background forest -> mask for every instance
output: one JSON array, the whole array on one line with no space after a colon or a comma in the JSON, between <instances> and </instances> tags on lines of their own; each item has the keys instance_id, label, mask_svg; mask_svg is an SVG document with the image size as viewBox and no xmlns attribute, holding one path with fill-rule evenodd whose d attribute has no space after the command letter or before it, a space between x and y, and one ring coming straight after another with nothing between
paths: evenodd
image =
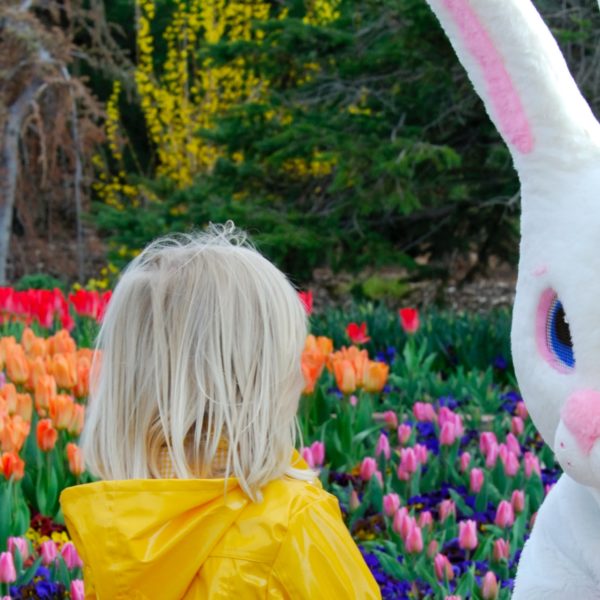
<instances>
[{"instance_id":1,"label":"background forest","mask_svg":"<svg viewBox=\"0 0 600 600\"><path fill-rule=\"evenodd\" d=\"M251 232L259 248L301 284L310 283L315 267L351 272L401 266L404 279L445 277L452 257L470 252L474 269L485 269L490 256L514 264L518 246L518 182L508 154L424 0L281 0L277 1L235 0L5 0L0 8L0 276L6 283L43 271L67 283L87 281L104 269L90 284L101 288L147 241L164 232L186 230L230 218ZM594 109L600 104L600 15L592 0L541 0L535 3L557 38L579 84Z\"/></svg>"}]
</instances>

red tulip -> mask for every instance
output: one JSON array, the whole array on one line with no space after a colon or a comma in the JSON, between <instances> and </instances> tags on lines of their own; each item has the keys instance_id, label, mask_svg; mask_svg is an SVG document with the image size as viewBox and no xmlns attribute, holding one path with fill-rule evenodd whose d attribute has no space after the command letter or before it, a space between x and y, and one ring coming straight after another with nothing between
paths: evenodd
<instances>
[{"instance_id":1,"label":"red tulip","mask_svg":"<svg viewBox=\"0 0 600 600\"><path fill-rule=\"evenodd\" d=\"M312 291L308 290L309 291L298 291L298 295L306 311L307 315L311 315L313 308L313 295Z\"/></svg>"},{"instance_id":2,"label":"red tulip","mask_svg":"<svg viewBox=\"0 0 600 600\"><path fill-rule=\"evenodd\" d=\"M415 333L418 329L420 324L419 321L419 314L417 309L411 308L403 308L398 311L402 328L407 333L411 334Z\"/></svg>"},{"instance_id":3,"label":"red tulip","mask_svg":"<svg viewBox=\"0 0 600 600\"><path fill-rule=\"evenodd\" d=\"M367 331L367 326L365 322L359 325L353 322L347 325L346 332L350 340L355 344L360 344L368 342L371 338L366 335Z\"/></svg>"}]
</instances>

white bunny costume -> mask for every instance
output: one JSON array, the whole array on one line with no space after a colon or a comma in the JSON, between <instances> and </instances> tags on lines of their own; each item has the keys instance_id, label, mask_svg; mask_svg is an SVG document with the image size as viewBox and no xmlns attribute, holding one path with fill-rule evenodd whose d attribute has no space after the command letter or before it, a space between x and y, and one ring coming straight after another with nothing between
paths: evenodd
<instances>
[{"instance_id":1,"label":"white bunny costume","mask_svg":"<svg viewBox=\"0 0 600 600\"><path fill-rule=\"evenodd\" d=\"M600 274L600 126L574 82L557 45L530 0L427 0L436 14L491 117L509 147L521 181L522 205L520 261L512 329L512 350L518 381L534 423L555 453L565 473L544 501L520 561L513 598L517 600L600 600Z\"/></svg>"}]
</instances>

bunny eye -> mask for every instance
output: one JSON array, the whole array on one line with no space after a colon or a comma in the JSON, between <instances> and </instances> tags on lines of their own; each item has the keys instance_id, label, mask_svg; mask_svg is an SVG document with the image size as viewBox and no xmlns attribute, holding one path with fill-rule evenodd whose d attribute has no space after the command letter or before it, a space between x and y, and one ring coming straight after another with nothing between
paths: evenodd
<instances>
[{"instance_id":1,"label":"bunny eye","mask_svg":"<svg viewBox=\"0 0 600 600\"><path fill-rule=\"evenodd\" d=\"M538 310L538 336L538 348L549 364L560 372L568 373L574 370L575 360L570 329L563 305L554 290L548 289L543 293Z\"/></svg>"}]
</instances>

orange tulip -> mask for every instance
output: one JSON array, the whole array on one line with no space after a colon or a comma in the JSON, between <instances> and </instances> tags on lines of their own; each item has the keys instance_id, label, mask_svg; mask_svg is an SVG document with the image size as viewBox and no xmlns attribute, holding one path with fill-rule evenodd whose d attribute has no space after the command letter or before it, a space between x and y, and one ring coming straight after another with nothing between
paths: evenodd
<instances>
[{"instance_id":1,"label":"orange tulip","mask_svg":"<svg viewBox=\"0 0 600 600\"><path fill-rule=\"evenodd\" d=\"M35 406L39 414L47 414L50 399L56 395L57 391L56 381L52 375L43 375L38 380L35 387Z\"/></svg>"},{"instance_id":2,"label":"orange tulip","mask_svg":"<svg viewBox=\"0 0 600 600\"><path fill-rule=\"evenodd\" d=\"M18 344L14 344L6 354L6 369L9 379L18 384L23 384L29 379L29 363L22 347Z\"/></svg>"},{"instance_id":3,"label":"orange tulip","mask_svg":"<svg viewBox=\"0 0 600 600\"><path fill-rule=\"evenodd\" d=\"M24 444L30 431L30 423L26 421L19 415L15 415L11 418L5 418L4 420L2 429L0 433L0 446L4 452L19 452Z\"/></svg>"},{"instance_id":4,"label":"orange tulip","mask_svg":"<svg viewBox=\"0 0 600 600\"><path fill-rule=\"evenodd\" d=\"M6 402L6 406L8 413L12 415L16 412L17 408L17 391L15 386L11 383L6 383L0 390L0 395L4 398Z\"/></svg>"},{"instance_id":5,"label":"orange tulip","mask_svg":"<svg viewBox=\"0 0 600 600\"><path fill-rule=\"evenodd\" d=\"M29 360L30 369L30 373L26 388L31 391L34 391L38 381L40 377L47 374L47 371L44 359L43 357L36 357Z\"/></svg>"},{"instance_id":6,"label":"orange tulip","mask_svg":"<svg viewBox=\"0 0 600 600\"><path fill-rule=\"evenodd\" d=\"M72 443L68 443L66 447L67 458L68 462L69 468L72 474L78 477L84 472L85 468L83 457L81 450L76 444Z\"/></svg>"},{"instance_id":7,"label":"orange tulip","mask_svg":"<svg viewBox=\"0 0 600 600\"><path fill-rule=\"evenodd\" d=\"M74 353L76 350L76 345L74 341L67 330L63 329L58 332L47 340L48 346L48 354L53 355L59 353Z\"/></svg>"},{"instance_id":8,"label":"orange tulip","mask_svg":"<svg viewBox=\"0 0 600 600\"><path fill-rule=\"evenodd\" d=\"M305 344L305 350L312 350L310 351L318 350L322 354L326 356L330 354L333 350L333 341L329 338L322 336L317 337L311 334L312 335L308 335Z\"/></svg>"},{"instance_id":9,"label":"orange tulip","mask_svg":"<svg viewBox=\"0 0 600 600\"><path fill-rule=\"evenodd\" d=\"M24 462L17 454L10 452L5 452L0 458L0 471L8 481L12 477L16 482L24 477Z\"/></svg>"},{"instance_id":10,"label":"orange tulip","mask_svg":"<svg viewBox=\"0 0 600 600\"><path fill-rule=\"evenodd\" d=\"M37 337L31 328L26 327L23 331L21 338L21 344L24 348L25 352L29 354L31 348Z\"/></svg>"},{"instance_id":11,"label":"orange tulip","mask_svg":"<svg viewBox=\"0 0 600 600\"><path fill-rule=\"evenodd\" d=\"M30 422L32 417L32 412L33 404L31 395L28 393L21 394L17 394L17 399L16 414L22 417L25 421Z\"/></svg>"},{"instance_id":12,"label":"orange tulip","mask_svg":"<svg viewBox=\"0 0 600 600\"><path fill-rule=\"evenodd\" d=\"M0 368L3 368L5 364L7 355L10 351L13 345L16 345L16 341L14 337L10 336L6 337L0 337Z\"/></svg>"},{"instance_id":13,"label":"orange tulip","mask_svg":"<svg viewBox=\"0 0 600 600\"><path fill-rule=\"evenodd\" d=\"M80 398L84 398L88 395L89 389L89 379L91 363L90 359L85 356L80 356L77 360L77 380L73 391L76 397Z\"/></svg>"},{"instance_id":14,"label":"orange tulip","mask_svg":"<svg viewBox=\"0 0 600 600\"><path fill-rule=\"evenodd\" d=\"M40 449L45 452L51 451L55 445L58 437L58 433L54 428L50 419L42 419L38 422L37 429L37 442Z\"/></svg>"},{"instance_id":15,"label":"orange tulip","mask_svg":"<svg viewBox=\"0 0 600 600\"><path fill-rule=\"evenodd\" d=\"M72 417L70 422L68 426L68 430L71 434L79 436L83 428L84 423L85 407L82 405L73 402L72 411Z\"/></svg>"},{"instance_id":16,"label":"orange tulip","mask_svg":"<svg viewBox=\"0 0 600 600\"><path fill-rule=\"evenodd\" d=\"M350 394L356 390L356 373L353 364L348 360L341 359L335 361L333 364L335 378L338 388L345 394Z\"/></svg>"},{"instance_id":17,"label":"orange tulip","mask_svg":"<svg viewBox=\"0 0 600 600\"><path fill-rule=\"evenodd\" d=\"M47 353L47 343L45 339L41 338L36 338L33 342L30 348L27 352L30 357L33 358L44 357Z\"/></svg>"},{"instance_id":18,"label":"orange tulip","mask_svg":"<svg viewBox=\"0 0 600 600\"><path fill-rule=\"evenodd\" d=\"M313 392L315 385L323 370L325 362L325 356L318 350L305 350L302 355L301 360L301 365L302 371L305 381L305 386L303 393L307 394Z\"/></svg>"},{"instance_id":19,"label":"orange tulip","mask_svg":"<svg viewBox=\"0 0 600 600\"><path fill-rule=\"evenodd\" d=\"M49 399L49 414L53 424L58 430L67 429L72 421L73 415L73 408L74 402L71 396L64 394L59 394Z\"/></svg>"},{"instance_id":20,"label":"orange tulip","mask_svg":"<svg viewBox=\"0 0 600 600\"><path fill-rule=\"evenodd\" d=\"M343 347L339 350L329 355L327 365L329 370L333 370L333 363L337 360L341 359L350 361L353 365L363 365L368 359L368 354L366 349L362 350L355 346L350 346L349 348ZM362 371L361 376L362 378Z\"/></svg>"},{"instance_id":21,"label":"orange tulip","mask_svg":"<svg viewBox=\"0 0 600 600\"><path fill-rule=\"evenodd\" d=\"M64 354L60 353L53 356L52 373L54 375L58 387L64 389L72 389L76 383L77 379L77 369L75 356L73 353L69 354Z\"/></svg>"},{"instance_id":22,"label":"orange tulip","mask_svg":"<svg viewBox=\"0 0 600 600\"><path fill-rule=\"evenodd\" d=\"M386 384L389 371L389 366L385 363L372 361L368 361L365 366L363 379L365 392L380 392Z\"/></svg>"}]
</instances>

